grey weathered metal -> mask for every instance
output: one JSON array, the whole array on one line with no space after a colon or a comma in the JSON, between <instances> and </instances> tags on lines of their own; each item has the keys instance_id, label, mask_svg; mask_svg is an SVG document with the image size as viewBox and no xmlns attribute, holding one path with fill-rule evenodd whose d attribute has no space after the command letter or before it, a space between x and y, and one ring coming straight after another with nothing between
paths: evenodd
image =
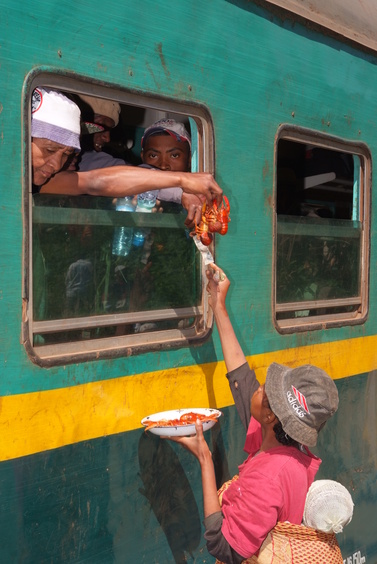
<instances>
[{"instance_id":1,"label":"grey weathered metal","mask_svg":"<svg viewBox=\"0 0 377 564\"><path fill-rule=\"evenodd\" d=\"M305 18L349 39L377 52L377 0L266 0L267 3L273 4Z\"/></svg>"}]
</instances>

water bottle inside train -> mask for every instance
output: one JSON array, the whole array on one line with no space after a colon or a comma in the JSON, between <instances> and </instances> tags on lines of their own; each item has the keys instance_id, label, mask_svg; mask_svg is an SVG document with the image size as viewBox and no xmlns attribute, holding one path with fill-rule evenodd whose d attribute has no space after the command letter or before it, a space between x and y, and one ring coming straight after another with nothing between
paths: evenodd
<instances>
[{"instance_id":1,"label":"water bottle inside train","mask_svg":"<svg viewBox=\"0 0 377 564\"><path fill-rule=\"evenodd\" d=\"M158 191L149 191L139 194L137 198L137 203L135 211L143 213L151 213L156 204L156 200ZM144 245L145 239L149 232L149 229L138 229L134 231L133 242L133 246L140 247Z\"/></svg>"},{"instance_id":2,"label":"water bottle inside train","mask_svg":"<svg viewBox=\"0 0 377 564\"><path fill-rule=\"evenodd\" d=\"M136 211L145 213L152 212L152 211L156 204L156 200L158 191L157 190L153 191L149 191L139 194L137 198L137 202Z\"/></svg>"},{"instance_id":3,"label":"water bottle inside train","mask_svg":"<svg viewBox=\"0 0 377 564\"><path fill-rule=\"evenodd\" d=\"M112 254L114 255L126 257L129 253L131 249L134 232L132 227L119 226L115 228L113 240L112 250ZM129 212L135 212L135 205L133 201L133 196L126 196L128 197L117 198L116 207L116 211Z\"/></svg>"}]
</instances>

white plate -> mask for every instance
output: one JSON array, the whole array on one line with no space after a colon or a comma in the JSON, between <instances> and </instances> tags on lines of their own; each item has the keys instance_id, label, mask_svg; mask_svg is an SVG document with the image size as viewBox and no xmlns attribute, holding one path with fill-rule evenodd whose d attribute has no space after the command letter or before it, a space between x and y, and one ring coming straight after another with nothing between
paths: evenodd
<instances>
[{"instance_id":1,"label":"white plate","mask_svg":"<svg viewBox=\"0 0 377 564\"><path fill-rule=\"evenodd\" d=\"M141 423L146 427L151 421L168 420L172 420L179 419L183 414L193 412L207 416L214 415L216 419L204 422L203 423L203 431L209 430L211 428L217 423L217 419L222 415L222 412L216 409L208 408L188 408L184 409L172 410L169 411L161 412L150 415L142 419ZM171 426L157 426L150 429L149 432L161 436L187 436L196 435L195 424L181 424L183 425Z\"/></svg>"}]
</instances>

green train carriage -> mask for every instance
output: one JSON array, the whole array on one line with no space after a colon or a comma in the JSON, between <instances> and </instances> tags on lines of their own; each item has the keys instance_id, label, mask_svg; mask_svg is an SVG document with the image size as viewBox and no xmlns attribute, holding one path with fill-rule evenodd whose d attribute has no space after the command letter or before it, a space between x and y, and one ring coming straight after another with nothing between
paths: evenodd
<instances>
[{"instance_id":1,"label":"green train carriage","mask_svg":"<svg viewBox=\"0 0 377 564\"><path fill-rule=\"evenodd\" d=\"M271 360L294 366L308 361L325 369L337 381L341 408L322 432L317 450L323 461L319 476L338 480L350 490L356 506L352 522L338 538L346 564L377 561L377 547L374 521L376 497L376 266L373 162L376 157L376 21L372 1L343 2L245 1L176 2L159 5L148 1L118 5L110 0L105 7L97 3L2 3L0 126L1 130L1 314L3 321L1 356L1 562L212 562L204 543L200 472L193 458L174 445L143 433L140 421L147 414L180 407L213 407L223 410L221 422L206 434L213 447L219 485L236 473L242 457L244 435L227 386L221 348L206 299L204 266L200 255L184 229L184 214L178 209L150 215L116 213L111 198L70 198L32 194L30 167L30 94L37 85L55 87L73 96L86 93L118 101L122 108L118 152L132 151L136 163L143 127L161 116L179 117L190 126L193 141L192 170L213 172L232 205L228 235L216 238L212 251L231 279L230 311L241 345L262 382ZM116 295L115 268L125 267L131 288L138 289L142 252L137 251L124 262L110 253L114 230L121 225L153 233L153 281L133 305ZM73 312L67 310L64 277L70 265L83 258L92 262L94 273L91 298Z\"/></svg>"}]
</instances>

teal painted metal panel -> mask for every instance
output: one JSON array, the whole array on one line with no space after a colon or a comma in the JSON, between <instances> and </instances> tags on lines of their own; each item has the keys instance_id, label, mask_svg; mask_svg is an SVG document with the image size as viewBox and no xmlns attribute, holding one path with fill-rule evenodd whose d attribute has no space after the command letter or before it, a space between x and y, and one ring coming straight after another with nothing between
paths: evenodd
<instances>
[{"instance_id":1,"label":"teal painted metal panel","mask_svg":"<svg viewBox=\"0 0 377 564\"><path fill-rule=\"evenodd\" d=\"M10 280L9 299L2 303L4 318L10 319L5 345L7 352L6 374L2 386L3 393L68 385L73 382L86 382L94 376L84 368L69 367L65 371L52 369L55 378L37 381L19 342L21 317L19 296L21 291L21 216L20 189L23 172L21 129L13 136L14 129L4 117L11 114L16 123L21 123L22 91L25 76L41 68L72 73L145 93L168 96L175 100L200 102L209 108L214 123L216 147L216 177L231 201L233 220L227 237L218 241L217 256L237 284L230 292L240 336L246 344L249 340L250 318L255 331L252 346L253 353L295 346L302 341L301 336L279 336L271 323L270 299L272 244L272 209L274 162L274 137L280 123L293 123L350 139L363 140L375 152L375 69L372 58L290 22L272 18L251 5L235 6L229 3L213 1L205 4L176 3L168 12L150 1L121 7L112 2L108 3L108 17L104 22L102 8L80 4L74 8L35 4L23 18L18 42L14 42L12 22L21 21L22 10L14 4L2 7L8 23L4 33L3 46L2 82L9 85L3 94L3 151L2 176L10 187L3 198L6 213L3 225L4 241L9 243L3 259L4 268L14 272L17 281ZM134 372L142 363L145 370L152 370L156 362L155 354L116 362L96 363L96 375L101 379ZM369 321L364 328L347 327L326 332L315 332L309 337L312 343L369 334L375 331L375 306L372 302ZM190 350L161 354L162 364L183 365L191 362ZM250 259L241 263L233 250L247 248ZM253 296L253 308L251 313L237 297ZM203 345L200 362L211 361L211 349ZM375 260L375 251L372 245L371 262ZM374 288L375 278L371 271L371 283ZM221 24L227 20L226 34Z\"/></svg>"}]
</instances>

